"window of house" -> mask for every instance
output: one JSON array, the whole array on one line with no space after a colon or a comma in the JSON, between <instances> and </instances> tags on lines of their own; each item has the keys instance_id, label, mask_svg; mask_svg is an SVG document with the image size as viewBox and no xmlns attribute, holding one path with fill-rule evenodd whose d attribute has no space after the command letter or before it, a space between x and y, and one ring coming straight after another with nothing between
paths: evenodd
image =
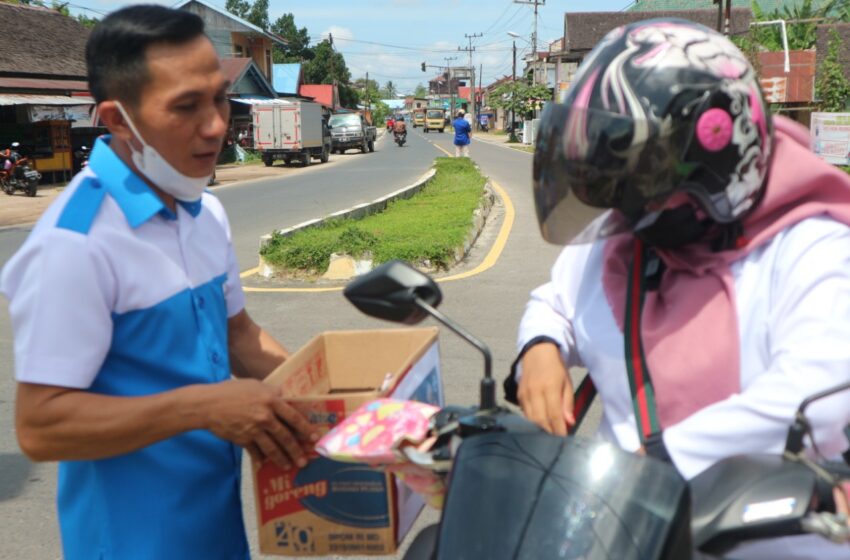
<instances>
[{"instance_id":1,"label":"window of house","mask_svg":"<svg viewBox=\"0 0 850 560\"><path fill-rule=\"evenodd\" d=\"M244 55L244 51L242 45L238 44L234 46L236 56L239 57L243 57Z\"/></svg>"}]
</instances>

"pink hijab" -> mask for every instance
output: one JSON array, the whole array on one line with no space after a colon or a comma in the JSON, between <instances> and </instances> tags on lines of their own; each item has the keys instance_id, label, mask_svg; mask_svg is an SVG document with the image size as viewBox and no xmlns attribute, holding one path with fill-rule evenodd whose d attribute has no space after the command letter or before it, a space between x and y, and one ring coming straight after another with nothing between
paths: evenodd
<instances>
[{"instance_id":1,"label":"pink hijab","mask_svg":"<svg viewBox=\"0 0 850 560\"><path fill-rule=\"evenodd\" d=\"M641 320L641 334L650 376L655 390L658 413L662 428L674 425L704 407L740 392L740 339L736 312L734 283L729 265L767 242L782 230L809 217L824 215L850 226L850 176L822 160L810 151L808 132L800 125L783 117L775 117L774 155L765 195L757 209L744 220L744 234L737 249L713 253L708 245L695 245L682 249L658 251L666 266L658 291L647 292ZM603 281L606 298L622 331L625 314L626 289L634 242L632 235L620 235L609 240L605 247Z\"/></svg>"}]
</instances>

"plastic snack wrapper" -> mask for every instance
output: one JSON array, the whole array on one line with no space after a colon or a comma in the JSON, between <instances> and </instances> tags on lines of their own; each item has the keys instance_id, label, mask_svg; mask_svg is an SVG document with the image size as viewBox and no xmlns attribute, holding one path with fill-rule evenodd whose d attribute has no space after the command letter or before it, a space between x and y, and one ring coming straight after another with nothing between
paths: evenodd
<instances>
[{"instance_id":1,"label":"plastic snack wrapper","mask_svg":"<svg viewBox=\"0 0 850 560\"><path fill-rule=\"evenodd\" d=\"M417 493L423 496L429 505L438 509L442 507L446 490L445 479L435 468L435 464L429 452L437 439L430 434L432 417L440 411L439 407L414 401L387 399L378 399L362 406L326 434L316 445L316 451L323 456L336 461L354 463L364 463L372 467L390 472Z\"/></svg>"}]
</instances>

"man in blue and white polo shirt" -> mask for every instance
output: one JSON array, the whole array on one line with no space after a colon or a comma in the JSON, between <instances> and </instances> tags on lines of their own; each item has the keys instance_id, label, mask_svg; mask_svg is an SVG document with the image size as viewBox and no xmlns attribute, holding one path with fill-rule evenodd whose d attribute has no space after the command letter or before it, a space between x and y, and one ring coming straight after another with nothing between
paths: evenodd
<instances>
[{"instance_id":1,"label":"man in blue and white polo shirt","mask_svg":"<svg viewBox=\"0 0 850 560\"><path fill-rule=\"evenodd\" d=\"M283 400L284 394L258 381L287 358L286 350L247 316L225 210L204 188L214 169L230 116L225 82L213 44L203 34L203 21L191 13L154 6L135 6L111 14L92 33L86 51L90 87L111 136L98 140L88 166L45 213L24 245L3 269L0 288L7 297L15 333L17 393L17 434L22 450L35 461L60 461L58 507L65 559L243 559L249 557L239 497L241 446L259 458L268 458L284 466L306 461L298 440L316 439L308 423Z\"/></svg>"}]
</instances>

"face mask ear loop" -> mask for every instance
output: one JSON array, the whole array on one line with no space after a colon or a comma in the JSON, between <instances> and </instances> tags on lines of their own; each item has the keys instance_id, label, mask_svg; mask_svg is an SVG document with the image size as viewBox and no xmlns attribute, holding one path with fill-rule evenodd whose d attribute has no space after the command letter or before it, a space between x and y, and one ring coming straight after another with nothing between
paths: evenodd
<instances>
[{"instance_id":1,"label":"face mask ear loop","mask_svg":"<svg viewBox=\"0 0 850 560\"><path fill-rule=\"evenodd\" d=\"M129 127L136 138L140 143L142 145L142 149L148 147L141 135L136 128L133 122L126 111L121 102L115 101L116 106Z\"/></svg>"}]
</instances>

